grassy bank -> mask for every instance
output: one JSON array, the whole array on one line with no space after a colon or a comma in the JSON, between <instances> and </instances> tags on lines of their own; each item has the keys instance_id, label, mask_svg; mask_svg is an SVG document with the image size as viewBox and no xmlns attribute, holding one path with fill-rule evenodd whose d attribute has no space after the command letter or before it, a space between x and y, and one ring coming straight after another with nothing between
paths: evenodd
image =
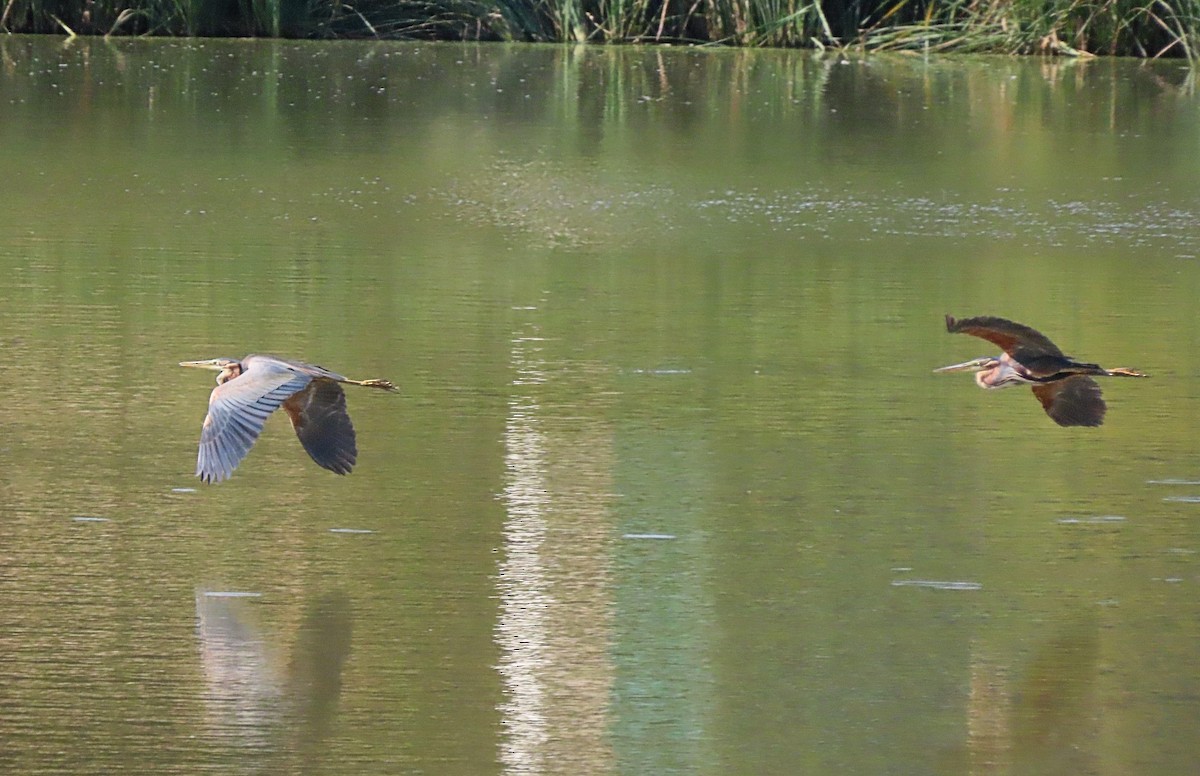
<instances>
[{"instance_id":1,"label":"grassy bank","mask_svg":"<svg viewBox=\"0 0 1200 776\"><path fill-rule=\"evenodd\" d=\"M871 50L952 51L1089 55L1176 56L1195 60L1200 43L1200 0L857 0L596 0L355 0L352 5L336 0L0 0L4 5L0 29L11 32L136 35L319 37L408 37L507 41L700 43L754 46L856 47Z\"/></svg>"}]
</instances>

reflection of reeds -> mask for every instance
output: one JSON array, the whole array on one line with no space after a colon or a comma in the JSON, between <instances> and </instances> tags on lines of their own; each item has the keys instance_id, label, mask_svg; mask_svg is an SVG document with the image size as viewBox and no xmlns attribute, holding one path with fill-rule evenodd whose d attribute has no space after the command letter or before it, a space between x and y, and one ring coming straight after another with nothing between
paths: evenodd
<instances>
[{"instance_id":1,"label":"reflection of reeds","mask_svg":"<svg viewBox=\"0 0 1200 776\"><path fill-rule=\"evenodd\" d=\"M290 37L354 37L375 36L562 42L619 42L686 41L762 46L855 46L874 50L981 51L1087 56L1095 53L1196 58L1200 36L1200 0L944 0L666 0L356 0L352 5L338 0L116 0L4 0L0 29L9 31L108 34L220 35Z\"/></svg>"}]
</instances>

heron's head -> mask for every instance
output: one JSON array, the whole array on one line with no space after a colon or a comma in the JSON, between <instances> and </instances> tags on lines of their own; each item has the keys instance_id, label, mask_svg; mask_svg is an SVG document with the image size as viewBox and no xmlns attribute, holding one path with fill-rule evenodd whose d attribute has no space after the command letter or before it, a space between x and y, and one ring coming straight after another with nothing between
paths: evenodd
<instances>
[{"instance_id":1,"label":"heron's head","mask_svg":"<svg viewBox=\"0 0 1200 776\"><path fill-rule=\"evenodd\" d=\"M216 383L221 384L239 375L242 369L241 362L235 359L225 358L216 358L204 360L179 362L179 366L205 369L219 372Z\"/></svg>"},{"instance_id":2,"label":"heron's head","mask_svg":"<svg viewBox=\"0 0 1200 776\"><path fill-rule=\"evenodd\" d=\"M998 358L991 356L984 356L965 362L942 367L934 370L936 373L959 372L978 372L992 368L998 365L1000 362Z\"/></svg>"}]
</instances>

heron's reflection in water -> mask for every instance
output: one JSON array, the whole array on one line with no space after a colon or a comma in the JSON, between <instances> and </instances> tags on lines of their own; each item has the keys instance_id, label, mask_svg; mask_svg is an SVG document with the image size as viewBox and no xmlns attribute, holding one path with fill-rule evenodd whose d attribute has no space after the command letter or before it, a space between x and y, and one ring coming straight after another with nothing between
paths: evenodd
<instances>
[{"instance_id":1,"label":"heron's reflection in water","mask_svg":"<svg viewBox=\"0 0 1200 776\"><path fill-rule=\"evenodd\" d=\"M1101 662L1100 624L1090 613L1073 620L1059 625L1033 652L1024 666L1008 666L998 663L985 646L978 646L971 660L965 750L944 756L938 772L983 774L1038 773L1097 773L1096 744L1102 733L1102 721L1098 703Z\"/></svg>"},{"instance_id":2,"label":"heron's reflection in water","mask_svg":"<svg viewBox=\"0 0 1200 776\"><path fill-rule=\"evenodd\" d=\"M246 747L264 746L270 743L271 732L279 718L283 693L283 678L278 669L278 660L260 632L253 609L257 604L255 598L215 594L199 589L195 595L199 646L205 685L204 699L208 723L213 733L236 745Z\"/></svg>"},{"instance_id":3,"label":"heron's reflection in water","mask_svg":"<svg viewBox=\"0 0 1200 776\"><path fill-rule=\"evenodd\" d=\"M197 631L205 686L204 701L211 733L233 747L295 754L301 771L314 764L336 718L344 665L352 642L352 611L348 597L340 592L325 593L308 601L295 631L295 637L288 651L285 638L265 635L259 624L256 610L262 601L254 597L221 595L202 590L196 593Z\"/></svg>"}]
</instances>

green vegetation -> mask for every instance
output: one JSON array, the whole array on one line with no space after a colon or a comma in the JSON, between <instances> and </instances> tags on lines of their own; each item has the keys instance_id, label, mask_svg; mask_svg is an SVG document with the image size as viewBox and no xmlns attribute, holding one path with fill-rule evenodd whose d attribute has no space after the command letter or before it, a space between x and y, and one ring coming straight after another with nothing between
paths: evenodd
<instances>
[{"instance_id":1,"label":"green vegetation","mask_svg":"<svg viewBox=\"0 0 1200 776\"><path fill-rule=\"evenodd\" d=\"M355 0L353 5L337 0L0 0L4 5L0 28L8 32L305 37L406 37L508 41L719 44L753 46L855 47L874 50L1046 53L1075 56L1099 54L1196 58L1200 41L1200 0L817 0L807 3L802 0Z\"/></svg>"}]
</instances>

